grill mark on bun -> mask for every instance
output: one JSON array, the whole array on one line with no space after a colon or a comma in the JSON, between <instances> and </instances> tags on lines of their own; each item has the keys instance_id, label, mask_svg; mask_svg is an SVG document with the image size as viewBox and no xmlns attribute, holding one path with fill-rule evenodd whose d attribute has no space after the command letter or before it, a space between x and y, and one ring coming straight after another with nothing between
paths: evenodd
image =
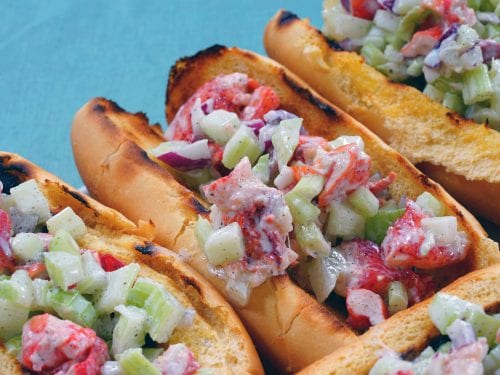
<instances>
[{"instance_id":1,"label":"grill mark on bun","mask_svg":"<svg viewBox=\"0 0 500 375\"><path fill-rule=\"evenodd\" d=\"M0 179L3 184L3 193L10 194L10 189L18 185L27 180L27 176L31 176L33 172L29 165L19 162L11 162L11 156L6 156L4 157L0 157Z\"/></svg>"},{"instance_id":2,"label":"grill mark on bun","mask_svg":"<svg viewBox=\"0 0 500 375\"><path fill-rule=\"evenodd\" d=\"M150 242L148 242L143 245L137 245L135 246L135 250L139 251L142 254L146 255L151 256L154 254L155 248L154 244Z\"/></svg>"},{"instance_id":3,"label":"grill mark on bun","mask_svg":"<svg viewBox=\"0 0 500 375\"><path fill-rule=\"evenodd\" d=\"M294 21L299 19L297 15L287 10L282 10L280 14L279 13L278 23L278 27L282 27Z\"/></svg>"},{"instance_id":4,"label":"grill mark on bun","mask_svg":"<svg viewBox=\"0 0 500 375\"><path fill-rule=\"evenodd\" d=\"M194 197L190 197L190 202L197 214L208 214L210 211L205 207L202 204L199 200Z\"/></svg>"},{"instance_id":5,"label":"grill mark on bun","mask_svg":"<svg viewBox=\"0 0 500 375\"><path fill-rule=\"evenodd\" d=\"M194 278L184 275L181 274L180 277L181 280L185 286L190 286L194 288L200 296L201 294L202 296L202 291L199 284L198 283Z\"/></svg>"}]
</instances>

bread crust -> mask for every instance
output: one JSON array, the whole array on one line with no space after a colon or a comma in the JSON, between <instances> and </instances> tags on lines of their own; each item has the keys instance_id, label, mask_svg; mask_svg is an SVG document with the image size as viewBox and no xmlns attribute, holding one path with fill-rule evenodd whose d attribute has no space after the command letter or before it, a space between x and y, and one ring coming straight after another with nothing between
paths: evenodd
<instances>
[{"instance_id":1,"label":"bread crust","mask_svg":"<svg viewBox=\"0 0 500 375\"><path fill-rule=\"evenodd\" d=\"M322 34L305 20L301 20L294 14L281 10L271 20L266 27L264 35L265 48L270 57L283 64L297 74L328 100L353 116L373 131L392 147L399 151L431 177L441 184L456 198L474 212L500 225L500 132L461 117L410 86L392 82L379 72L364 62L363 58L356 53L336 50Z\"/></svg>"},{"instance_id":2,"label":"bread crust","mask_svg":"<svg viewBox=\"0 0 500 375\"><path fill-rule=\"evenodd\" d=\"M395 315L394 319L390 319L372 328L355 342L349 344L302 370L299 374L303 375L310 374L333 374L337 375L362 374L367 374L378 359L382 350L389 348L407 358L412 359L428 345L431 339L440 335L428 315L428 307L431 300L429 299L423 302ZM483 306L488 313L500 313L500 263L487 268L467 274L446 287L442 291L459 297L463 299Z\"/></svg>"},{"instance_id":3,"label":"bread crust","mask_svg":"<svg viewBox=\"0 0 500 375\"><path fill-rule=\"evenodd\" d=\"M221 282L208 272L206 261L195 239L193 225L204 204L192 204L199 197L176 182L168 170L149 158L143 149L156 146L162 139L156 130L147 130L148 124L143 115L130 115L113 103L99 98L88 102L76 115L72 130L73 151L79 171L90 192L98 199L119 210L132 220L151 219L157 227L157 241L183 254L189 262L223 292L224 288ZM404 195L414 198L426 190L433 194L446 204L447 213L456 216L461 229L467 232L473 247L467 260L440 273L440 283L444 284L473 269L484 267L499 260L497 244L487 238L479 224L438 185L417 171L408 161L391 149L372 133L347 115L315 94L296 77L271 60L240 49L215 46L190 58L182 59L172 68L168 86L166 111L168 121L172 119L177 110L201 84L220 74L240 71L275 89L280 97L284 108L304 118L304 124L310 133L331 138L344 134L359 135L364 139L367 151L372 157L374 170L386 174L395 169L399 177L390 190L397 199ZM310 360L347 343L353 336L350 331L325 314L325 309L320 307L286 278L275 278L254 290L249 306L237 310L257 344L283 368L295 371L306 365Z\"/></svg>"},{"instance_id":4,"label":"bread crust","mask_svg":"<svg viewBox=\"0 0 500 375\"><path fill-rule=\"evenodd\" d=\"M0 152L0 180L4 182L4 191L8 191L11 187L29 179L36 179L40 189L48 199L51 212L55 213L69 206L83 219L89 231L78 241L81 247L111 254L125 263L138 262L141 266L140 274L161 283L180 301L198 312L194 323L189 329L175 331L169 343L184 342L189 346L202 366L215 366L218 373L233 374L263 374L263 369L254 346L246 330L235 312L216 290L197 272L183 262L177 254L150 241L151 234L150 225L138 226L113 209L106 207L65 184L58 178L15 154ZM18 362L0 346L0 363L9 365L8 374L22 373ZM146 262L147 258L155 258L156 262Z\"/></svg>"}]
</instances>

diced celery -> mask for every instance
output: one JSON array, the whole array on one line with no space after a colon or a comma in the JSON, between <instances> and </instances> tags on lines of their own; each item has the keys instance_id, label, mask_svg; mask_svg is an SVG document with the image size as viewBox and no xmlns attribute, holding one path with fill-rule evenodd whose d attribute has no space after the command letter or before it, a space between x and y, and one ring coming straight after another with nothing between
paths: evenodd
<instances>
[{"instance_id":1,"label":"diced celery","mask_svg":"<svg viewBox=\"0 0 500 375\"><path fill-rule=\"evenodd\" d=\"M168 341L174 330L179 324L182 321L185 311L184 307L168 292L164 288L160 286L160 292L155 293L148 297L143 307L146 311L148 315L149 330L148 333L155 342L162 343L168 342Z\"/></svg>"},{"instance_id":2,"label":"diced celery","mask_svg":"<svg viewBox=\"0 0 500 375\"><path fill-rule=\"evenodd\" d=\"M408 306L408 297L406 288L400 281L394 281L390 283L388 291L388 306L390 315L392 315L407 308Z\"/></svg>"},{"instance_id":3,"label":"diced celery","mask_svg":"<svg viewBox=\"0 0 500 375\"><path fill-rule=\"evenodd\" d=\"M111 341L113 336L114 327L115 327L117 323L119 318L114 312L113 315L109 314L102 315L97 318L92 327L99 337L107 341Z\"/></svg>"},{"instance_id":4,"label":"diced celery","mask_svg":"<svg viewBox=\"0 0 500 375\"><path fill-rule=\"evenodd\" d=\"M393 5L393 11L397 14L403 15L409 12L413 9L416 8L420 8L420 0L395 0L394 4Z\"/></svg>"},{"instance_id":5,"label":"diced celery","mask_svg":"<svg viewBox=\"0 0 500 375\"><path fill-rule=\"evenodd\" d=\"M0 196L0 209L2 209L7 212L9 212L9 209L13 207L16 207L16 202L13 196L9 194L1 193Z\"/></svg>"},{"instance_id":6,"label":"diced celery","mask_svg":"<svg viewBox=\"0 0 500 375\"><path fill-rule=\"evenodd\" d=\"M295 224L306 224L315 221L318 217L321 211L318 207L311 203L306 199L298 195L291 191L285 195L285 201L289 209Z\"/></svg>"},{"instance_id":7,"label":"diced celery","mask_svg":"<svg viewBox=\"0 0 500 375\"><path fill-rule=\"evenodd\" d=\"M38 310L46 312L52 312L53 308L50 306L50 302L48 298L48 295L52 285L51 281L36 278L38 279L33 279L34 300L33 301L32 310L36 311Z\"/></svg>"},{"instance_id":8,"label":"diced celery","mask_svg":"<svg viewBox=\"0 0 500 375\"><path fill-rule=\"evenodd\" d=\"M446 334L446 329L452 324L454 320L463 318L475 311L484 312L481 306L465 301L455 296L439 292L434 297L429 307L429 315L435 326L439 329L442 334Z\"/></svg>"},{"instance_id":9,"label":"diced celery","mask_svg":"<svg viewBox=\"0 0 500 375\"><path fill-rule=\"evenodd\" d=\"M201 119L200 126L203 132L217 143L223 145L227 143L241 125L240 121L235 113L219 109L220 110L215 110Z\"/></svg>"},{"instance_id":10,"label":"diced celery","mask_svg":"<svg viewBox=\"0 0 500 375\"><path fill-rule=\"evenodd\" d=\"M441 102L442 101L444 97L444 93L433 85L431 84L427 84L424 89L423 92L427 96L435 101Z\"/></svg>"},{"instance_id":11,"label":"diced celery","mask_svg":"<svg viewBox=\"0 0 500 375\"><path fill-rule=\"evenodd\" d=\"M331 201L329 208L329 214L326 229L327 234L332 237L341 237L347 240L357 237L363 237L365 221L364 217L356 212L352 207L345 203L338 201Z\"/></svg>"},{"instance_id":12,"label":"diced celery","mask_svg":"<svg viewBox=\"0 0 500 375\"><path fill-rule=\"evenodd\" d=\"M58 288L52 288L48 294L48 300L50 305L57 313L61 318L70 320L82 326L90 327L95 323L97 316L96 311L91 302L84 298L81 294L76 291L64 291Z\"/></svg>"},{"instance_id":13,"label":"diced celery","mask_svg":"<svg viewBox=\"0 0 500 375\"><path fill-rule=\"evenodd\" d=\"M365 224L364 231L364 238L370 240L379 244L381 244L387 233L388 228L399 218L405 213L405 209L380 209L376 215L372 217L367 219Z\"/></svg>"},{"instance_id":14,"label":"diced celery","mask_svg":"<svg viewBox=\"0 0 500 375\"><path fill-rule=\"evenodd\" d=\"M375 12L375 15L373 21L376 26L382 29L395 34L399 27L401 19L400 17L390 12L385 10L380 9Z\"/></svg>"},{"instance_id":15,"label":"diced celery","mask_svg":"<svg viewBox=\"0 0 500 375\"><path fill-rule=\"evenodd\" d=\"M366 218L373 217L378 211L379 206L379 202L376 196L365 186L361 186L353 192L347 198L356 211Z\"/></svg>"},{"instance_id":16,"label":"diced celery","mask_svg":"<svg viewBox=\"0 0 500 375\"><path fill-rule=\"evenodd\" d=\"M493 347L495 345L496 335L500 327L500 320L483 312L479 311L473 311L468 315L466 319L472 326L475 332L477 337L484 337L487 339L489 347Z\"/></svg>"},{"instance_id":17,"label":"diced celery","mask_svg":"<svg viewBox=\"0 0 500 375\"><path fill-rule=\"evenodd\" d=\"M215 266L219 266L239 260L245 255L245 246L241 229L238 223L234 222L212 233L206 240L204 248L205 255L207 256L209 263Z\"/></svg>"},{"instance_id":18,"label":"diced celery","mask_svg":"<svg viewBox=\"0 0 500 375\"><path fill-rule=\"evenodd\" d=\"M42 260L42 254L44 250L44 245L42 241L37 234L33 233L19 233L11 239L11 245L15 258L19 259L25 262L38 261Z\"/></svg>"},{"instance_id":19,"label":"diced celery","mask_svg":"<svg viewBox=\"0 0 500 375\"><path fill-rule=\"evenodd\" d=\"M206 219L201 216L198 216L198 220L196 221L195 228L195 233L198 243L201 247L204 247L207 240L209 236L213 233L213 229L211 223Z\"/></svg>"},{"instance_id":20,"label":"diced celery","mask_svg":"<svg viewBox=\"0 0 500 375\"><path fill-rule=\"evenodd\" d=\"M334 289L335 287L338 275L338 272L327 266L325 257L318 257L311 260L308 264L308 270L309 280L312 288L317 300L321 303L325 301Z\"/></svg>"},{"instance_id":21,"label":"diced celery","mask_svg":"<svg viewBox=\"0 0 500 375\"><path fill-rule=\"evenodd\" d=\"M483 361L484 369L484 374L487 375L494 375L496 370L500 369L500 345L498 345L490 351L484 359Z\"/></svg>"},{"instance_id":22,"label":"diced celery","mask_svg":"<svg viewBox=\"0 0 500 375\"><path fill-rule=\"evenodd\" d=\"M401 373L405 373L405 371L411 371L413 367L412 363L408 361L405 361L396 356L392 355L384 355L377 361L370 371L368 375L383 375Z\"/></svg>"},{"instance_id":23,"label":"diced celery","mask_svg":"<svg viewBox=\"0 0 500 375\"><path fill-rule=\"evenodd\" d=\"M71 234L67 231L63 229L59 229L55 234L49 245L49 252L55 252L59 251L66 252L73 255L80 255L80 250L79 246L73 238Z\"/></svg>"},{"instance_id":24,"label":"diced celery","mask_svg":"<svg viewBox=\"0 0 500 375\"><path fill-rule=\"evenodd\" d=\"M22 212L26 214L36 214L38 217L38 223L42 223L51 217L51 215L47 199L39 189L35 180L30 180L11 188L10 192L16 203L17 208Z\"/></svg>"},{"instance_id":25,"label":"diced celery","mask_svg":"<svg viewBox=\"0 0 500 375\"><path fill-rule=\"evenodd\" d=\"M117 358L123 375L134 375L138 374L145 375L161 375L159 369L144 356L140 348L132 348L124 352Z\"/></svg>"},{"instance_id":26,"label":"diced celery","mask_svg":"<svg viewBox=\"0 0 500 375\"><path fill-rule=\"evenodd\" d=\"M170 170L180 182L187 187L193 190L198 190L200 185L210 182L213 178L210 168L205 168L201 169L197 169L188 171Z\"/></svg>"},{"instance_id":27,"label":"diced celery","mask_svg":"<svg viewBox=\"0 0 500 375\"><path fill-rule=\"evenodd\" d=\"M383 52L378 48L371 44L365 44L362 48L360 52L363 57L364 57L369 65L376 67L380 65L387 63L387 59Z\"/></svg>"},{"instance_id":28,"label":"diced celery","mask_svg":"<svg viewBox=\"0 0 500 375\"><path fill-rule=\"evenodd\" d=\"M21 334L24 323L28 320L29 316L30 309L28 308L2 298L0 298L0 339L4 342L17 335Z\"/></svg>"},{"instance_id":29,"label":"diced celery","mask_svg":"<svg viewBox=\"0 0 500 375\"><path fill-rule=\"evenodd\" d=\"M87 230L85 224L81 218L73 211L71 207L67 207L61 211L46 222L48 231L53 234L58 232L59 230L63 229L70 233L73 238L77 239L86 233Z\"/></svg>"},{"instance_id":30,"label":"diced celery","mask_svg":"<svg viewBox=\"0 0 500 375\"><path fill-rule=\"evenodd\" d=\"M95 259L92 253L88 251L83 253L81 258L84 277L77 285L77 289L83 294L95 294L105 288L107 281L107 277L106 273L100 265Z\"/></svg>"},{"instance_id":31,"label":"diced celery","mask_svg":"<svg viewBox=\"0 0 500 375\"><path fill-rule=\"evenodd\" d=\"M320 194L323 188L325 182L323 176L319 175L307 175L302 177L295 187L290 191L310 201Z\"/></svg>"},{"instance_id":32,"label":"diced celery","mask_svg":"<svg viewBox=\"0 0 500 375\"><path fill-rule=\"evenodd\" d=\"M444 204L437 200L431 193L425 192L418 196L415 202L423 211L425 213L429 215L437 217L438 216L442 216L444 213Z\"/></svg>"},{"instance_id":33,"label":"diced celery","mask_svg":"<svg viewBox=\"0 0 500 375\"><path fill-rule=\"evenodd\" d=\"M165 351L165 349L161 348L143 348L142 351L143 355L151 362L154 362L155 359L162 355ZM197 375L199 375L199 372L197 372Z\"/></svg>"},{"instance_id":34,"label":"diced celery","mask_svg":"<svg viewBox=\"0 0 500 375\"><path fill-rule=\"evenodd\" d=\"M485 64L481 64L476 67L472 69L465 72L464 75L463 100L466 105L468 105L486 100L493 96L493 90L488 73L488 69Z\"/></svg>"},{"instance_id":35,"label":"diced celery","mask_svg":"<svg viewBox=\"0 0 500 375\"><path fill-rule=\"evenodd\" d=\"M114 271L108 273L108 282L105 288L99 296L95 305L96 310L100 314L113 312L115 307L126 302L128 294L137 276L140 269L139 265L135 263L131 263L131 264Z\"/></svg>"},{"instance_id":36,"label":"diced celery","mask_svg":"<svg viewBox=\"0 0 500 375\"><path fill-rule=\"evenodd\" d=\"M364 150L364 143L363 139L359 136L340 136L335 139L329 142L328 142L331 147L335 148L343 146L349 144L355 144L362 150Z\"/></svg>"},{"instance_id":37,"label":"diced celery","mask_svg":"<svg viewBox=\"0 0 500 375\"><path fill-rule=\"evenodd\" d=\"M10 279L5 279L0 281L0 297L12 302L17 303L17 302L20 298L20 290L19 292L17 283L12 282Z\"/></svg>"},{"instance_id":38,"label":"diced celery","mask_svg":"<svg viewBox=\"0 0 500 375\"><path fill-rule=\"evenodd\" d=\"M260 179L264 184L268 184L270 180L270 173L269 154L263 154L258 160L256 164L252 169L254 175Z\"/></svg>"},{"instance_id":39,"label":"diced celery","mask_svg":"<svg viewBox=\"0 0 500 375\"><path fill-rule=\"evenodd\" d=\"M7 352L16 357L20 354L22 346L22 337L23 336L19 335L13 337L6 342L5 343L5 347L7 350Z\"/></svg>"},{"instance_id":40,"label":"diced celery","mask_svg":"<svg viewBox=\"0 0 500 375\"><path fill-rule=\"evenodd\" d=\"M423 72L423 58L415 58L410 64L407 71L410 76L415 77L421 76Z\"/></svg>"},{"instance_id":41,"label":"diced celery","mask_svg":"<svg viewBox=\"0 0 500 375\"><path fill-rule=\"evenodd\" d=\"M330 243L325 239L319 227L315 223L311 222L307 224L295 225L294 230L297 241L302 249L304 253L314 255L324 256L328 255L331 249Z\"/></svg>"},{"instance_id":42,"label":"diced celery","mask_svg":"<svg viewBox=\"0 0 500 375\"><path fill-rule=\"evenodd\" d=\"M402 18L397 30L395 34L396 34L403 40L407 42L410 41L415 29L419 23L421 21L427 17L431 13L426 8L418 6L412 7L408 11Z\"/></svg>"},{"instance_id":43,"label":"diced celery","mask_svg":"<svg viewBox=\"0 0 500 375\"><path fill-rule=\"evenodd\" d=\"M76 284L82 280L84 276L81 259L80 255L73 255L65 252L61 252L52 252L44 253L46 267L50 278L56 286L58 286L64 290L68 290L69 287Z\"/></svg>"},{"instance_id":44,"label":"diced celery","mask_svg":"<svg viewBox=\"0 0 500 375\"><path fill-rule=\"evenodd\" d=\"M430 232L433 236L437 245L439 246L441 245L445 246L455 241L457 234L457 221L456 217L452 216L443 216L441 217L434 217L426 218L422 219L421 223L424 230Z\"/></svg>"},{"instance_id":45,"label":"diced celery","mask_svg":"<svg viewBox=\"0 0 500 375\"><path fill-rule=\"evenodd\" d=\"M443 105L448 108L460 114L464 114L465 112L465 106L462 99L462 96L458 94L452 93L445 93L442 102Z\"/></svg>"},{"instance_id":46,"label":"diced celery","mask_svg":"<svg viewBox=\"0 0 500 375\"><path fill-rule=\"evenodd\" d=\"M467 0L467 5L471 8L475 10L479 10L482 2L482 0Z\"/></svg>"},{"instance_id":47,"label":"diced celery","mask_svg":"<svg viewBox=\"0 0 500 375\"><path fill-rule=\"evenodd\" d=\"M325 9L323 12L323 16L325 20L323 31L324 35L332 39L339 41L343 40L347 38L354 39L362 38L369 30L372 24L371 21L352 16L343 11L342 6L339 2L337 5L329 9Z\"/></svg>"},{"instance_id":48,"label":"diced celery","mask_svg":"<svg viewBox=\"0 0 500 375\"><path fill-rule=\"evenodd\" d=\"M11 275L10 282L14 283L17 289L18 293L18 297L16 303L20 305L28 308L32 306L34 296L33 283L26 270L17 270ZM2 281L3 283L7 281Z\"/></svg>"},{"instance_id":49,"label":"diced celery","mask_svg":"<svg viewBox=\"0 0 500 375\"><path fill-rule=\"evenodd\" d=\"M149 279L141 277L138 277L129 293L127 300L127 304L142 308L145 304L147 299L153 295L157 295L152 298L161 298L160 293L165 289L161 285Z\"/></svg>"},{"instance_id":50,"label":"diced celery","mask_svg":"<svg viewBox=\"0 0 500 375\"><path fill-rule=\"evenodd\" d=\"M377 49L382 50L385 46L385 38L386 32L383 30L375 26L372 26L369 31L366 35L363 42L363 49L365 45L366 46L370 45L377 48Z\"/></svg>"},{"instance_id":51,"label":"diced celery","mask_svg":"<svg viewBox=\"0 0 500 375\"><path fill-rule=\"evenodd\" d=\"M115 357L119 354L131 348L139 348L143 346L145 342L147 314L145 310L134 306L130 306L118 305L114 310L120 313L120 317L115 327L113 332L112 347L111 351Z\"/></svg>"},{"instance_id":52,"label":"diced celery","mask_svg":"<svg viewBox=\"0 0 500 375\"><path fill-rule=\"evenodd\" d=\"M288 162L291 158L298 144L299 140L300 131L302 124L302 118L295 118L281 121L272 137L272 143L275 149L277 162L280 169L288 164Z\"/></svg>"},{"instance_id":53,"label":"diced celery","mask_svg":"<svg viewBox=\"0 0 500 375\"><path fill-rule=\"evenodd\" d=\"M251 129L245 126L241 126L226 144L223 153L222 162L225 167L229 169L233 169L245 156L249 158L251 164L255 163L261 154L261 151L257 137Z\"/></svg>"}]
</instances>

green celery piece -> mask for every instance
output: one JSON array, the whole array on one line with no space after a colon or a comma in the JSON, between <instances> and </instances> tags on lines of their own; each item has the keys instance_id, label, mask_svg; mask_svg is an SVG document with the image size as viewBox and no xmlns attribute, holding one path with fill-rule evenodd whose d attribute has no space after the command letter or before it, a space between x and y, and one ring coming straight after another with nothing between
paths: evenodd
<instances>
[{"instance_id":1,"label":"green celery piece","mask_svg":"<svg viewBox=\"0 0 500 375\"><path fill-rule=\"evenodd\" d=\"M442 292L438 292L433 298L428 308L429 315L435 326L439 329L442 334L446 334L447 328L457 319L461 319L465 318L474 312L477 311L484 313L484 311L481 306L461 299L455 296Z\"/></svg>"},{"instance_id":2,"label":"green celery piece","mask_svg":"<svg viewBox=\"0 0 500 375\"><path fill-rule=\"evenodd\" d=\"M0 281L0 294L1 298L5 299L12 302L16 303L17 301L20 297L20 292L19 292L17 283L13 282L10 280L4 280Z\"/></svg>"},{"instance_id":3,"label":"green celery piece","mask_svg":"<svg viewBox=\"0 0 500 375\"><path fill-rule=\"evenodd\" d=\"M21 352L22 344L22 337L23 336L19 335L13 337L6 342L5 341L5 346L7 350L7 352L11 354L16 357L17 357L20 352Z\"/></svg>"},{"instance_id":4,"label":"green celery piece","mask_svg":"<svg viewBox=\"0 0 500 375\"><path fill-rule=\"evenodd\" d=\"M45 263L50 278L54 284L67 291L69 287L81 281L84 276L82 264L80 255L75 255L62 251L56 251L54 252L50 252L44 253Z\"/></svg>"},{"instance_id":5,"label":"green celery piece","mask_svg":"<svg viewBox=\"0 0 500 375\"><path fill-rule=\"evenodd\" d=\"M145 306L146 300L150 297L156 299L161 297L161 285L150 280L142 277L138 277L134 285L130 291L127 298L127 304L135 306L141 308Z\"/></svg>"},{"instance_id":6,"label":"green celery piece","mask_svg":"<svg viewBox=\"0 0 500 375\"><path fill-rule=\"evenodd\" d=\"M402 40L406 42L410 41L411 38L417 25L427 17L431 13L429 10L419 6L412 9L402 18L398 29L394 34L398 36Z\"/></svg>"},{"instance_id":7,"label":"green celery piece","mask_svg":"<svg viewBox=\"0 0 500 375\"><path fill-rule=\"evenodd\" d=\"M478 10L480 9L482 2L482 0L467 0L467 6L477 11Z\"/></svg>"},{"instance_id":8,"label":"green celery piece","mask_svg":"<svg viewBox=\"0 0 500 375\"><path fill-rule=\"evenodd\" d=\"M311 222L304 225L295 225L294 230L295 235L298 242L301 248L307 253L312 253L317 254L321 256L327 256L330 252L331 248L330 244L324 237L321 231L315 223Z\"/></svg>"},{"instance_id":9,"label":"green celery piece","mask_svg":"<svg viewBox=\"0 0 500 375\"><path fill-rule=\"evenodd\" d=\"M89 327L93 326L97 318L97 313L92 303L84 298L81 294L76 291L64 291L58 288L54 288L49 291L48 298L49 303L61 318L70 320L82 326Z\"/></svg>"},{"instance_id":10,"label":"green celery piece","mask_svg":"<svg viewBox=\"0 0 500 375\"><path fill-rule=\"evenodd\" d=\"M325 181L323 176L317 175L307 175L303 176L293 189L290 191L310 201L320 194L323 188Z\"/></svg>"},{"instance_id":11,"label":"green celery piece","mask_svg":"<svg viewBox=\"0 0 500 375\"><path fill-rule=\"evenodd\" d=\"M376 67L383 64L387 62L387 59L383 52L378 48L371 44L367 44L362 47L361 51L360 51L362 56L365 57L366 60L369 65Z\"/></svg>"},{"instance_id":12,"label":"green celery piece","mask_svg":"<svg viewBox=\"0 0 500 375\"><path fill-rule=\"evenodd\" d=\"M261 154L261 150L257 138L251 129L245 126L241 126L226 144L224 148L222 160L223 165L229 169L233 169L246 155L252 165L255 163Z\"/></svg>"},{"instance_id":13,"label":"green celery piece","mask_svg":"<svg viewBox=\"0 0 500 375\"><path fill-rule=\"evenodd\" d=\"M253 168L252 170L255 176L256 175L264 184L268 184L270 179L269 155L270 154L265 154L261 156L260 157L256 164Z\"/></svg>"},{"instance_id":14,"label":"green celery piece","mask_svg":"<svg viewBox=\"0 0 500 375\"><path fill-rule=\"evenodd\" d=\"M4 342L17 335L21 334L24 323L28 320L30 311L28 307L21 306L15 303L2 298L0 298L0 340Z\"/></svg>"},{"instance_id":15,"label":"green celery piece","mask_svg":"<svg viewBox=\"0 0 500 375\"><path fill-rule=\"evenodd\" d=\"M140 348L133 348L125 351L125 352L118 356L119 365L123 375L135 375L139 374L144 375L161 375L159 369L144 356Z\"/></svg>"},{"instance_id":16,"label":"green celery piece","mask_svg":"<svg viewBox=\"0 0 500 375\"><path fill-rule=\"evenodd\" d=\"M203 248L209 236L213 233L213 229L211 223L206 219L201 216L198 216L198 220L195 224L195 233L198 243Z\"/></svg>"},{"instance_id":17,"label":"green celery piece","mask_svg":"<svg viewBox=\"0 0 500 375\"><path fill-rule=\"evenodd\" d=\"M477 337L486 337L489 346L492 347L495 345L496 335L497 332L500 328L500 320L483 312L479 311L473 311L467 316L466 320L472 325Z\"/></svg>"},{"instance_id":18,"label":"green celery piece","mask_svg":"<svg viewBox=\"0 0 500 375\"><path fill-rule=\"evenodd\" d=\"M442 103L444 106L450 109L459 114L463 115L465 112L466 107L465 106L462 99L462 96L458 94L452 93L445 93Z\"/></svg>"},{"instance_id":19,"label":"green celery piece","mask_svg":"<svg viewBox=\"0 0 500 375\"><path fill-rule=\"evenodd\" d=\"M372 217L367 219L365 223L364 234L365 239L367 239L377 243L377 244L381 244L386 235L388 228L399 218L405 213L405 209L401 208L402 209L382 209L378 211L376 215Z\"/></svg>"},{"instance_id":20,"label":"green celery piece","mask_svg":"<svg viewBox=\"0 0 500 375\"><path fill-rule=\"evenodd\" d=\"M114 309L121 314L113 331L112 352L115 357L128 349L142 347L145 343L147 315L146 310L133 306L129 306L119 305Z\"/></svg>"},{"instance_id":21,"label":"green celery piece","mask_svg":"<svg viewBox=\"0 0 500 375\"><path fill-rule=\"evenodd\" d=\"M147 298L144 308L148 314L148 317L150 325L149 334L153 340L159 343L164 343L168 341L173 331L180 322L184 314L184 309L180 303L169 293L165 289L158 295L156 294Z\"/></svg>"},{"instance_id":22,"label":"green celery piece","mask_svg":"<svg viewBox=\"0 0 500 375\"><path fill-rule=\"evenodd\" d=\"M489 99L493 96L493 90L489 76L488 72L488 68L485 64L481 64L476 67L472 69L465 72L464 75L463 100L466 105L470 105L479 102Z\"/></svg>"},{"instance_id":23,"label":"green celery piece","mask_svg":"<svg viewBox=\"0 0 500 375\"><path fill-rule=\"evenodd\" d=\"M105 314L107 315L102 315L97 318L92 327L92 329L96 332L98 336L107 341L111 341L112 339L114 328L118 321L118 317L115 313L112 318L111 314ZM111 344L110 347L111 349Z\"/></svg>"},{"instance_id":24,"label":"green celery piece","mask_svg":"<svg viewBox=\"0 0 500 375\"><path fill-rule=\"evenodd\" d=\"M311 203L306 199L302 197L291 191L285 195L285 201L291 212L294 224L306 224L315 221L318 217L321 211L318 207Z\"/></svg>"},{"instance_id":25,"label":"green celery piece","mask_svg":"<svg viewBox=\"0 0 500 375\"><path fill-rule=\"evenodd\" d=\"M288 162L292 156L299 142L300 131L302 124L302 118L294 118L281 121L272 137L272 143L275 149L278 164L280 168L287 165Z\"/></svg>"},{"instance_id":26,"label":"green celery piece","mask_svg":"<svg viewBox=\"0 0 500 375\"><path fill-rule=\"evenodd\" d=\"M80 255L80 249L78 245L69 232L63 229L59 229L56 233L50 243L49 248L49 252L55 252L59 251L66 252L73 255Z\"/></svg>"}]
</instances>

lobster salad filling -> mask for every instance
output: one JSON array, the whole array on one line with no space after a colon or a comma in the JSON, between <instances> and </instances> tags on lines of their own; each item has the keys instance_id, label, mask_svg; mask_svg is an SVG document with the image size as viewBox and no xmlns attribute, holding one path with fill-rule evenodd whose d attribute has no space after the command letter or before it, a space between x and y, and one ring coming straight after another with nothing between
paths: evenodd
<instances>
[{"instance_id":1,"label":"lobster salad filling","mask_svg":"<svg viewBox=\"0 0 500 375\"><path fill-rule=\"evenodd\" d=\"M500 367L500 315L487 315L481 306L465 301L455 296L443 293L437 293L429 307L429 316L442 335L436 343L425 348L417 358L412 361L402 360L398 354L389 349L385 351L371 370L369 375L417 375L452 374L491 375L498 374Z\"/></svg>"},{"instance_id":2,"label":"lobster salad filling","mask_svg":"<svg viewBox=\"0 0 500 375\"><path fill-rule=\"evenodd\" d=\"M425 81L424 93L454 111L479 123L487 122L491 126L500 131L500 62L496 59L500 58L500 12L499 3L494 0L336 0L326 0L324 4L323 17L324 21L323 34L338 42L343 49L361 53L366 62L395 81L410 81L419 78Z\"/></svg>"},{"instance_id":3,"label":"lobster salad filling","mask_svg":"<svg viewBox=\"0 0 500 375\"><path fill-rule=\"evenodd\" d=\"M82 248L76 242L88 231L84 223L69 206L54 215L50 212L48 202L34 180L30 180L10 189L10 194L0 194L0 340L11 354L17 357L24 369L36 374L85 374L124 375L141 373L145 374L192 375L200 368L190 349L182 343L172 343L166 350L162 348L170 339L178 327L190 327L195 314L193 309L185 307L161 284L149 278L139 276L140 266L135 263L125 264L110 254Z\"/></svg>"},{"instance_id":4,"label":"lobster salad filling","mask_svg":"<svg viewBox=\"0 0 500 375\"><path fill-rule=\"evenodd\" d=\"M230 295L243 305L247 302L251 289L271 277L288 272L304 288L313 292L321 303L334 293L346 299L349 323L355 328L364 329L421 300L433 292L434 284L429 272L463 260L468 250L468 240L463 232L458 231L456 217L444 216L444 205L427 192L415 199L392 200L388 188L397 177L394 172L384 176L371 172L371 161L359 136L342 136L332 141L308 135L302 124L302 119L280 108L280 100L272 88L263 86L240 72L218 77L202 86L179 110L166 133L167 141L149 152L191 181L192 185L199 184L200 193L211 205L209 216L200 216L196 224L196 235L214 273L225 280ZM195 147L203 152L187 152Z\"/></svg>"}]
</instances>

